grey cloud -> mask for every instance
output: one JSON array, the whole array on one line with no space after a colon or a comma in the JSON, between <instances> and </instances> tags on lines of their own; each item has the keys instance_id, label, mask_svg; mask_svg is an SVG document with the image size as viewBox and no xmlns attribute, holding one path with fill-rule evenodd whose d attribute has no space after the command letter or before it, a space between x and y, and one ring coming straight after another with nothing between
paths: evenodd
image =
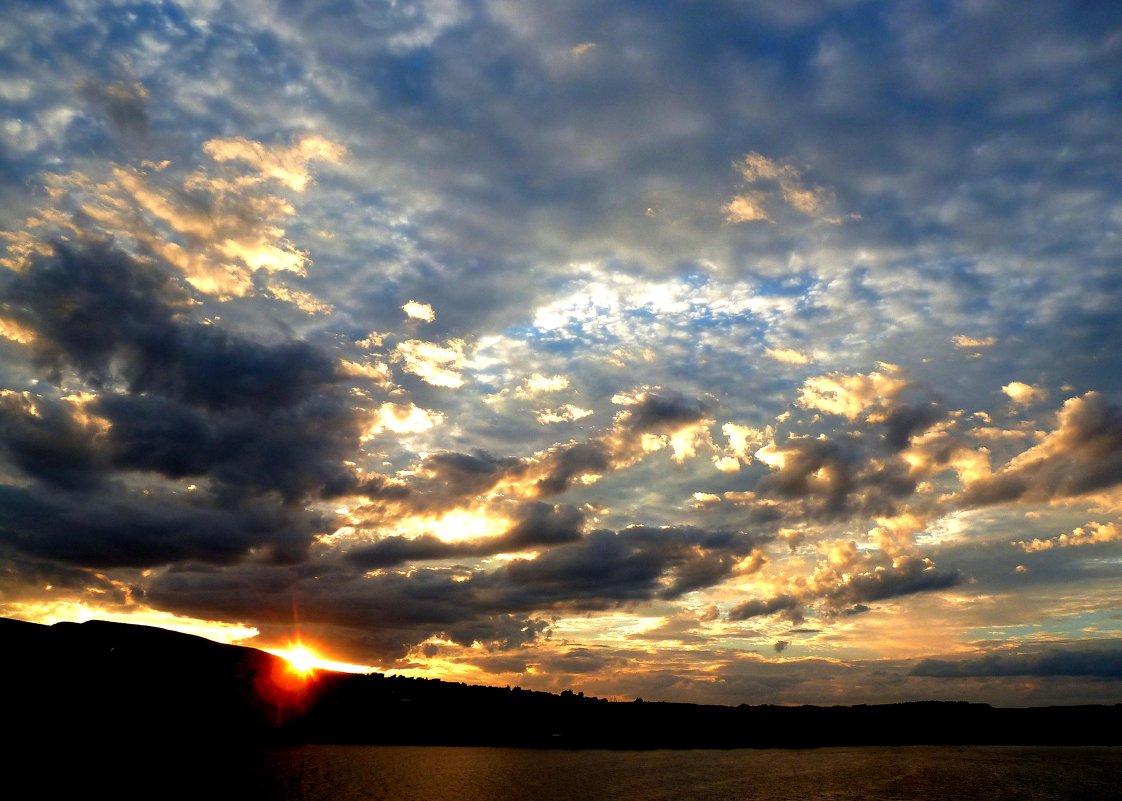
<instances>
[{"instance_id":1,"label":"grey cloud","mask_svg":"<svg viewBox=\"0 0 1122 801\"><path fill-rule=\"evenodd\" d=\"M503 592L509 603L534 607L591 605L595 609L631 600L648 600L656 597L672 599L692 590L711 585L729 574L739 561L762 542L763 538L730 531L712 532L690 527L665 527L632 526L617 532L602 530L591 532L581 542L552 549L533 560L516 560L496 570L484 583Z\"/></svg>"},{"instance_id":2,"label":"grey cloud","mask_svg":"<svg viewBox=\"0 0 1122 801\"><path fill-rule=\"evenodd\" d=\"M370 631L378 636L367 645L381 654L397 656L436 633L466 644L474 641L507 648L545 631L532 613L550 610L594 611L657 598L671 599L700 586L722 579L762 540L739 532L713 532L687 527L656 528L635 526L617 532L596 530L578 541L555 545L532 560L516 559L489 573L469 568L416 568L407 572L387 571L366 575L327 556L294 568L241 565L220 571L190 567L175 568L153 579L145 599L163 609L205 617L239 618L248 622L278 625L290 622L295 599L302 624ZM535 506L527 520L549 512ZM397 558L392 548L374 558ZM417 549L437 548L431 541L424 541Z\"/></svg>"},{"instance_id":3,"label":"grey cloud","mask_svg":"<svg viewBox=\"0 0 1122 801\"><path fill-rule=\"evenodd\" d=\"M908 446L910 439L946 417L946 411L937 403L933 401L923 404L899 404L888 413L884 422L886 440L893 449L898 451Z\"/></svg>"},{"instance_id":4,"label":"grey cloud","mask_svg":"<svg viewBox=\"0 0 1122 801\"><path fill-rule=\"evenodd\" d=\"M301 499L359 493L375 497L399 497L407 493L402 488L392 489L377 475L359 479L342 462L354 452L360 432L360 421L343 396L331 393L267 411L235 410L209 413L176 401L147 395L103 395L93 408L113 424L103 443L111 465L121 470L154 472L170 478L208 477L216 493L233 498L240 494L265 494L273 491L289 504Z\"/></svg>"},{"instance_id":5,"label":"grey cloud","mask_svg":"<svg viewBox=\"0 0 1122 801\"><path fill-rule=\"evenodd\" d=\"M148 567L191 559L219 563L236 562L252 548L265 547L277 561L300 559L322 522L313 514L264 503L245 502L236 507L224 506L178 494L127 492L122 487L106 493L50 493L27 488L0 485L0 541L23 554L78 566L97 567Z\"/></svg>"},{"instance_id":6,"label":"grey cloud","mask_svg":"<svg viewBox=\"0 0 1122 801\"><path fill-rule=\"evenodd\" d=\"M190 295L157 264L143 263L103 243L54 244L55 255L34 258L25 271L0 278L0 296L9 315L36 333L32 352L58 383L68 367L103 391L87 409L111 423L108 432L97 432L92 424L80 426L61 404L43 398L40 417L16 414L12 396L3 403L0 434L11 459L34 476L56 484L91 487L103 479L104 468L157 473L170 478L208 476L219 493L277 493L287 501L352 492L382 492L377 478L361 483L342 463L356 452L363 422L330 356L306 342L294 340L264 343L190 319ZM128 392L112 391L123 382Z\"/></svg>"},{"instance_id":7,"label":"grey cloud","mask_svg":"<svg viewBox=\"0 0 1122 801\"><path fill-rule=\"evenodd\" d=\"M284 568L248 564L216 571L189 564L160 574L150 585L144 598L155 607L204 617L227 616L286 631L292 624L294 606L303 631L330 630L336 640L358 649L354 658L369 661L402 658L413 646L436 634L467 646L476 641L495 648L514 647L539 635L546 625L477 592L479 573L462 569L432 568L401 572L388 572L372 577L341 571L326 564Z\"/></svg>"},{"instance_id":8,"label":"grey cloud","mask_svg":"<svg viewBox=\"0 0 1122 801\"><path fill-rule=\"evenodd\" d=\"M414 502L418 505L430 505L436 507L455 504L461 498L474 496L487 492L506 476L520 472L524 467L522 460L509 457L497 457L483 451L471 453L444 452L428 455L422 463L423 478L412 483L417 495Z\"/></svg>"},{"instance_id":9,"label":"grey cloud","mask_svg":"<svg viewBox=\"0 0 1122 801\"><path fill-rule=\"evenodd\" d=\"M109 83L100 83L94 80L87 80L80 86L80 94L89 102L100 109L119 132L128 136L147 136L149 126L148 93L139 82L122 80Z\"/></svg>"},{"instance_id":10,"label":"grey cloud","mask_svg":"<svg viewBox=\"0 0 1122 801\"><path fill-rule=\"evenodd\" d=\"M565 676L570 675L586 678L594 678L603 671L627 666L629 659L608 648L571 647L560 650L542 649L516 654L502 652L468 656L462 660L493 673L526 673L526 669L532 665L536 675L548 677L557 684L563 684Z\"/></svg>"},{"instance_id":11,"label":"grey cloud","mask_svg":"<svg viewBox=\"0 0 1122 801\"><path fill-rule=\"evenodd\" d=\"M729 620L743 620L782 612L789 619L798 624L802 619L803 607L821 599L827 606L827 612L847 616L869 611L869 606L865 603L924 592L945 589L958 585L964 578L959 570L940 570L929 560L916 557L901 557L888 567L881 566L837 577L832 581L795 593L779 593L769 598L747 600L730 609L728 616Z\"/></svg>"},{"instance_id":12,"label":"grey cloud","mask_svg":"<svg viewBox=\"0 0 1122 801\"><path fill-rule=\"evenodd\" d=\"M1012 502L1020 499L1045 500L1077 496L1122 483L1122 407L1111 404L1100 393L1090 392L1082 396L1066 401L1058 417L1058 427L1029 452L989 476L974 481L963 492L962 499L965 504L975 506Z\"/></svg>"},{"instance_id":13,"label":"grey cloud","mask_svg":"<svg viewBox=\"0 0 1122 801\"><path fill-rule=\"evenodd\" d=\"M606 446L596 441L577 443L562 446L552 450L545 459L545 475L536 482L537 489L542 496L547 497L565 492L574 480L587 473L601 473L611 469L611 460L610 453Z\"/></svg>"},{"instance_id":14,"label":"grey cloud","mask_svg":"<svg viewBox=\"0 0 1122 801\"><path fill-rule=\"evenodd\" d=\"M24 272L8 274L0 287L4 303L11 317L39 334L33 346L40 361L57 377L63 367L71 367L96 386L124 379L133 393L155 393L198 406L219 410L236 407L255 409L289 405L338 380L333 360L304 341L265 344L189 319L190 296L173 277L158 266L143 263L104 243L87 242L77 246L55 241L52 256L35 257Z\"/></svg>"},{"instance_id":15,"label":"grey cloud","mask_svg":"<svg viewBox=\"0 0 1122 801\"><path fill-rule=\"evenodd\" d=\"M909 466L898 458L878 459L876 451L869 451L861 438L843 435L834 439L803 437L792 437L777 447L784 457L778 468L760 478L756 486L757 494L795 502L796 507L787 509L785 513L829 518L858 512L879 515L891 514L899 505L901 500L912 495L916 486L915 479L909 475Z\"/></svg>"},{"instance_id":16,"label":"grey cloud","mask_svg":"<svg viewBox=\"0 0 1122 801\"><path fill-rule=\"evenodd\" d=\"M630 461L637 450L636 438L643 433L671 433L705 418L709 405L676 392L662 390L646 393L628 410L615 428L582 442L572 442L556 445L528 459L502 458L480 451L469 454L448 452L429 455L422 463L421 477L410 484L416 493L412 500L415 508L434 508L487 492L501 481L532 477L532 494L546 498L566 492L578 478L590 474L605 474Z\"/></svg>"},{"instance_id":17,"label":"grey cloud","mask_svg":"<svg viewBox=\"0 0 1122 801\"><path fill-rule=\"evenodd\" d=\"M832 603L862 606L866 603L923 592L950 588L962 582L963 576L959 570L941 570L928 560L915 557L901 557L890 567L856 573L834 587L827 596Z\"/></svg>"},{"instance_id":18,"label":"grey cloud","mask_svg":"<svg viewBox=\"0 0 1122 801\"><path fill-rule=\"evenodd\" d=\"M1088 643L1080 647L1051 648L1038 653L993 653L978 657L956 660L927 659L920 662L911 671L912 676L947 678L1021 676L1048 677L1066 676L1122 679L1122 643L1114 641Z\"/></svg>"},{"instance_id":19,"label":"grey cloud","mask_svg":"<svg viewBox=\"0 0 1122 801\"><path fill-rule=\"evenodd\" d=\"M96 441L96 427L80 423L73 414L73 407L62 402L11 393L0 397L0 450L10 462L28 476L60 489L73 490L93 489L103 481L106 461Z\"/></svg>"},{"instance_id":20,"label":"grey cloud","mask_svg":"<svg viewBox=\"0 0 1122 801\"><path fill-rule=\"evenodd\" d=\"M126 601L124 588L94 570L63 564L49 558L39 558L22 554L8 546L0 547L0 586L4 587L5 599L10 602L28 598L50 600L52 595L67 591L79 593L87 593L94 598L111 599L119 604Z\"/></svg>"},{"instance_id":21,"label":"grey cloud","mask_svg":"<svg viewBox=\"0 0 1122 801\"><path fill-rule=\"evenodd\" d=\"M782 611L796 610L800 605L798 599L788 594L781 594L765 600L749 600L741 603L729 610L728 619L736 621L745 620L755 617L770 615Z\"/></svg>"},{"instance_id":22,"label":"grey cloud","mask_svg":"<svg viewBox=\"0 0 1122 801\"><path fill-rule=\"evenodd\" d=\"M709 410L709 405L700 400L687 397L679 393L663 390L656 392L647 392L631 410L627 420L628 427L634 432L659 432L672 431L689 424L698 422L704 419Z\"/></svg>"}]
</instances>

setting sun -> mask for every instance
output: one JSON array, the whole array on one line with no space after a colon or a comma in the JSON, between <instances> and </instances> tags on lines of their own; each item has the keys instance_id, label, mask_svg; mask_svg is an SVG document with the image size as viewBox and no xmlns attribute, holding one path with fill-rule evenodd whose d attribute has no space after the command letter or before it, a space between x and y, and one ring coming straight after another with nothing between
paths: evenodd
<instances>
[{"instance_id":1,"label":"setting sun","mask_svg":"<svg viewBox=\"0 0 1122 801\"><path fill-rule=\"evenodd\" d=\"M290 670L298 675L305 676L311 675L317 668L320 660L315 653L298 643L287 651L278 654L288 661Z\"/></svg>"},{"instance_id":2,"label":"setting sun","mask_svg":"<svg viewBox=\"0 0 1122 801\"><path fill-rule=\"evenodd\" d=\"M282 658L288 663L289 672L300 677L308 677L318 670L324 670L349 673L369 673L374 669L370 666L331 660L309 647L301 641L297 640L288 644L286 648L263 648L266 652Z\"/></svg>"}]
</instances>

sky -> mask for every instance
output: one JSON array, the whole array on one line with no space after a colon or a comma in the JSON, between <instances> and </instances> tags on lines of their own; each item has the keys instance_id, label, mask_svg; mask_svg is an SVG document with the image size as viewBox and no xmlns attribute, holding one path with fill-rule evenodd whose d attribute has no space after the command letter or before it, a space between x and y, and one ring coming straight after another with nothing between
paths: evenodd
<instances>
[{"instance_id":1,"label":"sky","mask_svg":"<svg viewBox=\"0 0 1122 801\"><path fill-rule=\"evenodd\" d=\"M400 0L100 2L7 2L0 54L0 615L42 622L101 618L164 626L251 646L280 648L297 637L330 660L403 674L612 697L724 703L865 703L947 698L1010 705L1122 702L1122 5L1058 0L690 0Z\"/></svg>"}]
</instances>

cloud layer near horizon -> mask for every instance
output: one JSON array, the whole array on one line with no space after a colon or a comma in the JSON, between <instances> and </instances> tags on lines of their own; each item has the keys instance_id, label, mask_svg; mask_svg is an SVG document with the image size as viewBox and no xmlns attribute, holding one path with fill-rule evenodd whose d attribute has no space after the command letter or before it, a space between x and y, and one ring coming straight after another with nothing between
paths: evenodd
<instances>
[{"instance_id":1,"label":"cloud layer near horizon","mask_svg":"<svg viewBox=\"0 0 1122 801\"><path fill-rule=\"evenodd\" d=\"M418 674L612 695L727 702L831 702L955 698L1015 704L1122 700L1116 653L1121 634L1122 416L1119 147L1122 14L1103 3L714 3L701 15L689 4L414 1L103 4L71 1L13 5L0 59L0 232L0 613L42 621L108 615L279 645L298 631L334 658Z\"/></svg>"}]
</instances>

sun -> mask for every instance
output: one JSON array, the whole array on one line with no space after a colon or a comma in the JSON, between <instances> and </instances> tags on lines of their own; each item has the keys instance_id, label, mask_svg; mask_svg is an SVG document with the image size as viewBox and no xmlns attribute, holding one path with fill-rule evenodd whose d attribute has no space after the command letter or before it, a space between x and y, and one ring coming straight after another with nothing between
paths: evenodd
<instances>
[{"instance_id":1,"label":"sun","mask_svg":"<svg viewBox=\"0 0 1122 801\"><path fill-rule=\"evenodd\" d=\"M285 660L287 672L291 675L302 679L311 677L318 671L354 673L366 674L376 669L371 666L330 660L298 639L288 642L286 647L281 648L263 647L264 651Z\"/></svg>"},{"instance_id":2,"label":"sun","mask_svg":"<svg viewBox=\"0 0 1122 801\"><path fill-rule=\"evenodd\" d=\"M320 657L301 643L296 643L286 651L278 654L288 661L290 671L300 676L305 677L312 675L317 668L318 663L322 661Z\"/></svg>"}]
</instances>

